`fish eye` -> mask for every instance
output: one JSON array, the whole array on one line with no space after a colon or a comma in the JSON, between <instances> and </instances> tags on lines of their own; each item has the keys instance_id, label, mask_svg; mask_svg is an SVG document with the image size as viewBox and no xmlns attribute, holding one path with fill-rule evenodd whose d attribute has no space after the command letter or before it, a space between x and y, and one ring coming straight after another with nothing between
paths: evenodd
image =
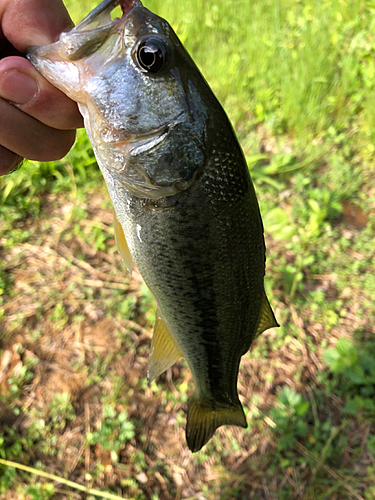
<instances>
[{"instance_id":1,"label":"fish eye","mask_svg":"<svg viewBox=\"0 0 375 500\"><path fill-rule=\"evenodd\" d=\"M166 66L169 61L169 51L165 43L160 39L155 37L151 37L145 40L144 40L138 45L136 53L136 59L138 63L141 68L149 73L154 74L160 73Z\"/></svg>"}]
</instances>

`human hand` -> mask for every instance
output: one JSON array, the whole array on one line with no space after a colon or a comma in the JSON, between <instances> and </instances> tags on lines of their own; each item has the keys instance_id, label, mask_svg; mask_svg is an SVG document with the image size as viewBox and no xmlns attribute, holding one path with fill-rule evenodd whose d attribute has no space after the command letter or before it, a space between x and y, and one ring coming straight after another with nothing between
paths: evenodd
<instances>
[{"instance_id":1,"label":"human hand","mask_svg":"<svg viewBox=\"0 0 375 500\"><path fill-rule=\"evenodd\" d=\"M51 161L59 159L65 155L74 143L75 129L83 126L82 118L75 103L44 79L24 56L29 46L50 44L56 40L61 31L72 26L72 22L61 0L0 0L0 175L10 172L20 164L23 158L41 161Z\"/></svg>"}]
</instances>

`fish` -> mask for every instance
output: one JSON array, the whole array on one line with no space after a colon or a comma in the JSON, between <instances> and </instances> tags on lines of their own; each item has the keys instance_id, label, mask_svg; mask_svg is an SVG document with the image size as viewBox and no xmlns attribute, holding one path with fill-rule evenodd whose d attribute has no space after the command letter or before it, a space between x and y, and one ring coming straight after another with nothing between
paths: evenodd
<instances>
[{"instance_id":1,"label":"fish","mask_svg":"<svg viewBox=\"0 0 375 500\"><path fill-rule=\"evenodd\" d=\"M77 102L113 204L115 236L118 249L129 272L134 262L157 303L156 320L147 369L149 383L174 364L180 357L184 357L192 373L195 388L187 403L186 439L189 450L198 452L222 425L247 426L246 416L238 395L237 384L241 358L249 349L254 339L267 329L278 326L264 289L265 263L265 246L262 221L257 199L245 158L228 117L194 62L167 21L145 8L139 0L104 0L70 31L61 33L59 40L51 45L30 47L27 56L45 78ZM121 6L122 15L111 20L111 13L116 6Z\"/></svg>"}]
</instances>

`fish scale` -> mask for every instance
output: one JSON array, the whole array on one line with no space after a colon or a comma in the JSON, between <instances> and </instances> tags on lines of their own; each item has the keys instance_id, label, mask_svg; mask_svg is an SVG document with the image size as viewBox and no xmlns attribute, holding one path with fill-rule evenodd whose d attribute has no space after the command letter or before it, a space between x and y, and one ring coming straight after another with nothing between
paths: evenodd
<instances>
[{"instance_id":1,"label":"fish scale","mask_svg":"<svg viewBox=\"0 0 375 500\"><path fill-rule=\"evenodd\" d=\"M216 184L207 181L214 176L216 180L217 162L210 160L199 182L179 198L177 204L167 210L144 211L141 200L133 197L130 204L122 204L125 213L117 213L124 226L129 228L127 240L132 255L140 272L157 300L161 314L178 340L177 344L187 360L195 380L199 380L199 390L213 400L224 399L223 394L229 393L229 402L238 400L237 392L232 381L237 379L239 356L250 348L251 334L255 331L262 299L259 288L263 286L264 264L263 236L258 208L254 204L249 176L234 175L241 188L236 190L236 183L232 179L233 198L227 199L232 194L224 180ZM191 215L198 205L202 218L201 223L191 219ZM165 286L162 276L174 276L170 286ZM134 229L137 225L142 227L142 242L138 238ZM197 351L198 342L204 349L201 357ZM252 308L255 312L244 315L242 310ZM240 345L231 350L234 341ZM219 193L222 189L226 194L225 198ZM221 360L224 351L225 365ZM236 337L235 331L243 333ZM229 213L232 206L235 214ZM253 211L252 221L248 220ZM216 361L215 366L209 357ZM217 375L224 373L224 378ZM190 342L195 337L197 341Z\"/></svg>"},{"instance_id":2,"label":"fish scale","mask_svg":"<svg viewBox=\"0 0 375 500\"><path fill-rule=\"evenodd\" d=\"M194 379L195 389L188 402L186 432L187 444L193 452L200 450L221 425L229 424L246 427L246 418L237 393L237 379L241 357L259 334L277 324L264 291L265 251L262 222L255 193L244 157L228 118L206 82L168 23L145 8L139 0L105 0L70 32L62 34L59 41L49 46L31 48L28 58L44 76L78 103L113 205L116 244L130 273L134 262L157 302L157 317L150 352L147 375L149 383L181 357L185 357ZM110 11L120 3L124 17L111 20Z\"/></svg>"}]
</instances>

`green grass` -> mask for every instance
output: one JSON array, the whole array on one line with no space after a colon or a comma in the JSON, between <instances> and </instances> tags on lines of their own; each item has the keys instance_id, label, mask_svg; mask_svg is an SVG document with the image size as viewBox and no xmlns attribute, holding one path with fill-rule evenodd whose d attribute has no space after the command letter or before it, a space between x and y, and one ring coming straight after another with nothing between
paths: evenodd
<instances>
[{"instance_id":1,"label":"green grass","mask_svg":"<svg viewBox=\"0 0 375 500\"><path fill-rule=\"evenodd\" d=\"M222 499L373 499L375 492L375 408L373 403L375 374L374 330L375 261L373 246L375 223L375 134L374 103L375 4L361 0L283 0L180 2L151 0L145 5L170 21L230 116L246 155L260 201L268 247L266 289L282 327L261 336L243 360L239 381L249 424L248 430L221 429L203 450L191 458L183 446L184 406L192 387L188 370L182 361L148 389L145 374L154 310L153 299L143 284L120 273L121 264L115 248L111 225L110 204L86 135L80 131L75 147L63 161L52 163L31 162L0 180L0 317L5 334L0 340L0 360L10 359L6 384L0 385L0 459L11 460L128 498L145 499L193 498ZM0 494L31 498L82 498L53 482L5 466L0 469ZM77 23L96 2L65 1ZM61 372L56 395L49 397L48 376Z\"/></svg>"}]
</instances>

